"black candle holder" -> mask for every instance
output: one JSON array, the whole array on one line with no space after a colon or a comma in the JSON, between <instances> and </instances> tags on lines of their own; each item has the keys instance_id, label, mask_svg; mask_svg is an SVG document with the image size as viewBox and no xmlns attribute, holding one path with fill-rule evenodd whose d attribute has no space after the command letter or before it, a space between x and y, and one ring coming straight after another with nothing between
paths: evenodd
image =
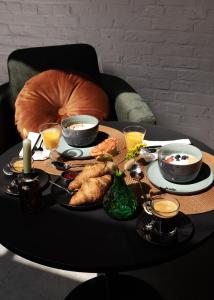
<instances>
[{"instance_id":1,"label":"black candle holder","mask_svg":"<svg viewBox=\"0 0 214 300\"><path fill-rule=\"evenodd\" d=\"M42 192L38 172L37 174L36 169L32 169L32 172L28 173L20 173L18 176L18 187L19 193L20 205L23 211L31 213L39 212L42 208L43 207Z\"/></svg>"}]
</instances>

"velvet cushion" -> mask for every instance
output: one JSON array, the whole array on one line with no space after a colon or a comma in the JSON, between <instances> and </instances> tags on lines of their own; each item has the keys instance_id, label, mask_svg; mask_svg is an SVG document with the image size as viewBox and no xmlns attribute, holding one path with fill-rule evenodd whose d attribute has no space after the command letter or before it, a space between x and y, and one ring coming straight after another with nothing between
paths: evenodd
<instances>
[{"instance_id":1,"label":"velvet cushion","mask_svg":"<svg viewBox=\"0 0 214 300\"><path fill-rule=\"evenodd\" d=\"M37 47L20 49L13 51L8 58L8 67L10 82L11 105L14 107L16 98L26 82L33 76L47 70L60 70L82 75L87 75L89 80L93 80L94 82L99 84L100 75L96 51L94 47L89 44L79 44L55 45L53 46Z\"/></svg>"},{"instance_id":2,"label":"velvet cushion","mask_svg":"<svg viewBox=\"0 0 214 300\"><path fill-rule=\"evenodd\" d=\"M28 131L38 132L40 124L48 122L59 122L64 118L72 115L83 114L87 114L95 116L100 120L107 118L109 110L109 102L106 93L94 83L78 75L56 70L48 70L34 76L26 82L23 88L18 95L15 104L15 123L20 134L23 138L23 128Z\"/></svg>"}]
</instances>

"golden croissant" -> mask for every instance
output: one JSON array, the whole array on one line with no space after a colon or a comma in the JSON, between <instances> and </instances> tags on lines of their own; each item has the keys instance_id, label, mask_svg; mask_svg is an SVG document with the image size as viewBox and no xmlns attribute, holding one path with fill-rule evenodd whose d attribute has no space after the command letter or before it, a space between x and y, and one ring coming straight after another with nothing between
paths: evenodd
<instances>
[{"instance_id":1,"label":"golden croissant","mask_svg":"<svg viewBox=\"0 0 214 300\"><path fill-rule=\"evenodd\" d=\"M91 151L91 155L94 156L100 156L106 154L110 154L115 155L117 152L117 148L118 140L117 142L116 138L111 137L104 140L104 141L94 147Z\"/></svg>"},{"instance_id":2,"label":"golden croissant","mask_svg":"<svg viewBox=\"0 0 214 300\"><path fill-rule=\"evenodd\" d=\"M103 197L108 189L111 183L111 175L108 174L103 176L94 178L90 178L84 182L82 183L81 187L72 197L69 202L70 205L79 205L93 203L99 201L101 201Z\"/></svg>"},{"instance_id":3,"label":"golden croissant","mask_svg":"<svg viewBox=\"0 0 214 300\"><path fill-rule=\"evenodd\" d=\"M73 181L71 181L68 187L70 189L76 189L80 188L83 183L90 178L93 178L102 176L108 174L112 174L114 169L116 168L115 164L113 162L109 162L105 163L101 162L103 163L97 163L93 165L86 165L80 174L77 175Z\"/></svg>"}]
</instances>

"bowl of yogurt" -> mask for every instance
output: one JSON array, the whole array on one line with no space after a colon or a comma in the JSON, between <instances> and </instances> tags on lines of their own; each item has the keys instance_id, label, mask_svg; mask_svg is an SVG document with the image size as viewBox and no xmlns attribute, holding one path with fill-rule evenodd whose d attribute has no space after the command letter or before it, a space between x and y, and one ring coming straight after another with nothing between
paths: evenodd
<instances>
[{"instance_id":1,"label":"bowl of yogurt","mask_svg":"<svg viewBox=\"0 0 214 300\"><path fill-rule=\"evenodd\" d=\"M163 177L167 180L174 183L184 183L193 181L197 176L200 170L202 163L202 153L199 148L194 146L180 143L171 143L160 148L158 152L158 163L160 171Z\"/></svg>"},{"instance_id":2,"label":"bowl of yogurt","mask_svg":"<svg viewBox=\"0 0 214 300\"><path fill-rule=\"evenodd\" d=\"M99 121L96 117L89 115L75 115L64 119L61 121L62 133L63 136L68 145L76 147L84 147L88 146L94 142L97 136L98 132Z\"/></svg>"}]
</instances>

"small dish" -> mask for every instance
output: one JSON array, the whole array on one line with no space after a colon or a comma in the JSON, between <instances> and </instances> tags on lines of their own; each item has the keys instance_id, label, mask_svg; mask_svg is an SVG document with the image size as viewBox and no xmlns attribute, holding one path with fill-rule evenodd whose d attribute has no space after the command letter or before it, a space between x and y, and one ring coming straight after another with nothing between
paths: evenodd
<instances>
[{"instance_id":1,"label":"small dish","mask_svg":"<svg viewBox=\"0 0 214 300\"><path fill-rule=\"evenodd\" d=\"M158 157L158 153L156 148L152 148L152 149L142 147L140 151L140 157L144 159L146 163L156 160Z\"/></svg>"},{"instance_id":2,"label":"small dish","mask_svg":"<svg viewBox=\"0 0 214 300\"><path fill-rule=\"evenodd\" d=\"M9 163L9 166L12 172L16 173L20 173L23 172L24 165L23 160L23 158L19 157L13 157Z\"/></svg>"},{"instance_id":3,"label":"small dish","mask_svg":"<svg viewBox=\"0 0 214 300\"><path fill-rule=\"evenodd\" d=\"M62 180L65 184L67 184L73 180L78 174L79 172L67 170L63 172L62 172L61 176Z\"/></svg>"},{"instance_id":4,"label":"small dish","mask_svg":"<svg viewBox=\"0 0 214 300\"><path fill-rule=\"evenodd\" d=\"M11 180L10 177L6 177L6 181L4 185L1 186L1 188L5 193L10 195L17 196L19 195L18 187L18 183L19 177L21 173L18 173L16 177ZM40 184L42 191L46 189L48 187L49 179L49 174L44 171L40 169L33 169L32 174L32 175L35 174L34 177L38 176ZM9 178L10 180L8 180Z\"/></svg>"},{"instance_id":5,"label":"small dish","mask_svg":"<svg viewBox=\"0 0 214 300\"><path fill-rule=\"evenodd\" d=\"M24 168L23 158L18 156L17 157L13 157L10 161L10 162L5 165L3 169L4 174L8 176L16 175L22 173ZM31 163L32 165L33 167L33 158Z\"/></svg>"}]
</instances>

